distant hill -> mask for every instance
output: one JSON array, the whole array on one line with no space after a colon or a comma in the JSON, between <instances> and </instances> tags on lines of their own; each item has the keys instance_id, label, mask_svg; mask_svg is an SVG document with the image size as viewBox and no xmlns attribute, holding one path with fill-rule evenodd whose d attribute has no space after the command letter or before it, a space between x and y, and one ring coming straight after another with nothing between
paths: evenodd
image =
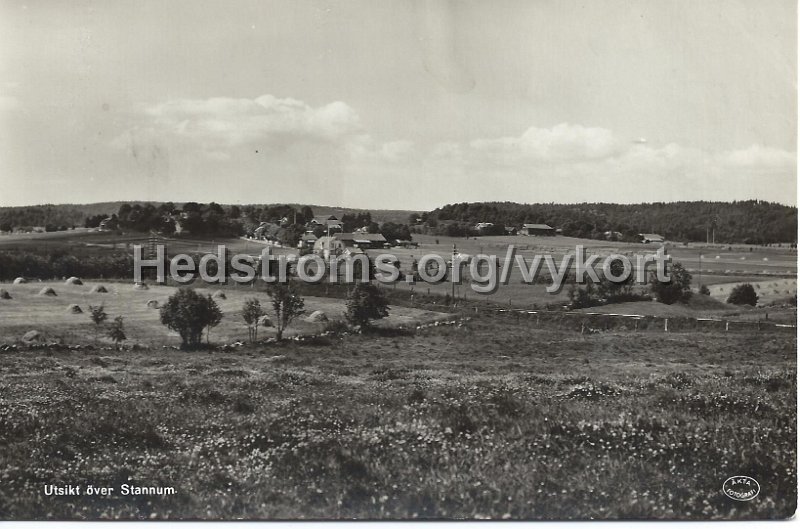
<instances>
[{"instance_id":1,"label":"distant hill","mask_svg":"<svg viewBox=\"0 0 800 529\"><path fill-rule=\"evenodd\" d=\"M26 206L0 207L0 231L10 231L10 229L23 229L49 226L60 227L83 226L86 218L101 215L109 216L119 211L120 207L124 204L145 206L149 204L158 207L166 202L142 201L117 201L85 204L49 204ZM369 210L331 206L309 205L316 215L335 215L341 218L346 213L369 212L375 222L381 224L388 222L403 224L408 223L409 215L416 212L401 210ZM271 203L269 204L235 204L240 208L251 206L258 208L266 208L279 205L287 205L299 210L307 204L285 204ZM184 202L172 202L177 208L181 208ZM232 205L220 204L227 209Z\"/></svg>"},{"instance_id":2,"label":"distant hill","mask_svg":"<svg viewBox=\"0 0 800 529\"><path fill-rule=\"evenodd\" d=\"M429 233L447 234L445 227L460 227L464 230L480 222L488 222L508 226L519 226L524 223L545 223L562 230L564 235L600 239L606 231L615 231L630 239L640 233L657 233L673 241L705 241L707 234L715 233L716 242L762 244L795 242L798 222L797 208L775 203L754 200L733 202L684 202L628 204L592 203L572 204L525 204L510 202L486 202L449 204L426 213L406 210L374 210L309 204L315 215L335 215L340 218L347 213L369 212L373 221L382 224L386 222L407 224L411 215L421 214ZM118 201L86 204L69 204L10 207L0 207L0 231L37 226L82 226L87 217L117 213L122 204L161 205L165 202ZM272 204L236 204L243 209L247 207L266 208L280 205ZM300 210L306 204L280 204ZM184 203L175 202L177 209ZM232 205L221 204L226 210Z\"/></svg>"},{"instance_id":3,"label":"distant hill","mask_svg":"<svg viewBox=\"0 0 800 529\"><path fill-rule=\"evenodd\" d=\"M524 204L509 202L487 202L450 204L434 210L424 216L427 224L441 230L440 225L473 225L479 222L488 222L510 226L518 226L524 223L545 223L562 230L564 235L600 239L606 231L620 232L626 237L634 237L639 233L656 233L674 241L706 241L707 234L715 233L716 242L762 244L796 242L798 221L797 208L775 203L754 200L731 202L690 202L623 204L595 203L569 204Z\"/></svg>"}]
</instances>

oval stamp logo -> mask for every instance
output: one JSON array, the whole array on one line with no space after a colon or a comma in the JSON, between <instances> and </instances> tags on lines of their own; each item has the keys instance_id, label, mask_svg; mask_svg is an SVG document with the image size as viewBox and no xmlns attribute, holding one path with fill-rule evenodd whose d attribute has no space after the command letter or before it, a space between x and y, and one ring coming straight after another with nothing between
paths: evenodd
<instances>
[{"instance_id":1,"label":"oval stamp logo","mask_svg":"<svg viewBox=\"0 0 800 529\"><path fill-rule=\"evenodd\" d=\"M734 500L739 501L749 501L757 497L760 491L760 485L754 478L747 476L734 476L729 478L723 483L722 490L725 495Z\"/></svg>"}]
</instances>

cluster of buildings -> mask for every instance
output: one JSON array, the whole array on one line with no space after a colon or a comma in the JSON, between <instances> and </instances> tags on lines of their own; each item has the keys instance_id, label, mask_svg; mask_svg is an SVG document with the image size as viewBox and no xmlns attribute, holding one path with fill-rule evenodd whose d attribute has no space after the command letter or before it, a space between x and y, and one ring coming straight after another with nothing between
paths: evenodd
<instances>
[{"instance_id":1,"label":"cluster of buildings","mask_svg":"<svg viewBox=\"0 0 800 529\"><path fill-rule=\"evenodd\" d=\"M504 231L506 235L544 236L553 236L561 234L561 230L552 227L546 224L526 223L518 227L505 227ZM481 222L474 225L474 230L479 234L487 234L495 232L495 224L490 222Z\"/></svg>"},{"instance_id":2,"label":"cluster of buildings","mask_svg":"<svg viewBox=\"0 0 800 529\"><path fill-rule=\"evenodd\" d=\"M554 228L547 224L533 223L523 223L520 228L514 227L504 227L505 235L542 236L554 236L562 234L562 230ZM640 233L638 236L640 242L644 244L655 243L664 243L666 239L662 236L654 233ZM479 222L474 226L474 230L479 234L497 234L493 223L489 222ZM618 231L607 231L603 233L607 240L618 241L623 239L623 234Z\"/></svg>"},{"instance_id":3,"label":"cluster of buildings","mask_svg":"<svg viewBox=\"0 0 800 529\"><path fill-rule=\"evenodd\" d=\"M417 243L412 241L398 240L389 241L382 233L368 233L367 227L359 228L352 232L344 232L344 224L335 215L320 215L312 218L305 226L306 230L298 242L298 249L320 254L326 258L331 256L363 253L365 250L389 248L393 246L410 247L416 247ZM253 232L253 238L260 239L275 243L280 240L281 230L286 229L277 224L263 221Z\"/></svg>"}]
</instances>

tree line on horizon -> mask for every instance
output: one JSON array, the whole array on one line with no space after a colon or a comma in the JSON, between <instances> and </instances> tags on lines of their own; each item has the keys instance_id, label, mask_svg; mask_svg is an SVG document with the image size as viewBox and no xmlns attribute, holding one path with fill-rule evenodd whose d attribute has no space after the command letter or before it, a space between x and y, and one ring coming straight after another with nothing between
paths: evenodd
<instances>
[{"instance_id":1,"label":"tree line on horizon","mask_svg":"<svg viewBox=\"0 0 800 529\"><path fill-rule=\"evenodd\" d=\"M491 222L502 233L502 227L518 227L526 223L546 224L561 231L564 236L598 239L606 239L606 232L620 232L623 240L638 240L638 233L656 233L672 241L693 242L705 241L713 236L717 243L767 244L796 242L798 220L796 207L756 200L730 202L709 202L705 201L638 204L585 203L581 204L523 204L511 202L485 202L449 204L421 215L421 225L435 234L459 236L472 235L478 222Z\"/></svg>"},{"instance_id":2,"label":"tree line on horizon","mask_svg":"<svg viewBox=\"0 0 800 529\"><path fill-rule=\"evenodd\" d=\"M424 213L409 212L408 223L392 222L376 223L368 210L354 210L338 215L346 232L366 226L371 233L381 232L388 238L406 239L413 232L447 236L474 236L476 223L489 222L494 224L493 230L484 230L481 234L504 234L504 227L518 227L526 223L541 223L560 229L563 235L584 238L604 239L606 232L619 232L624 240L637 240L638 233L656 233L674 241L705 241L713 236L717 243L771 244L796 242L797 207L756 200L729 202L711 202L705 201L640 204L585 203L581 204L525 204L510 202L453 203ZM251 233L262 222L282 223L287 244L294 245L303 234L305 225L315 215L311 207L281 204L265 205L226 205L189 202L178 205L174 203L121 202L113 204L118 211L97 214L96 205L47 205L0 208L0 232L23 231L39 228L49 231L70 229L76 226L97 227L104 218L112 217L121 229L144 232L155 231L169 236L175 233L178 221L185 232L198 236L227 237Z\"/></svg>"}]
</instances>

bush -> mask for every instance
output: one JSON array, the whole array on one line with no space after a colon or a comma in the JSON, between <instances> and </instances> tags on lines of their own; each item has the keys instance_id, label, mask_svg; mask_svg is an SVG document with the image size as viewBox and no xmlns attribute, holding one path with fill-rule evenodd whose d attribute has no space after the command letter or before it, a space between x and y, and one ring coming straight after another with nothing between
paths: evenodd
<instances>
[{"instance_id":1,"label":"bush","mask_svg":"<svg viewBox=\"0 0 800 529\"><path fill-rule=\"evenodd\" d=\"M755 306L758 300L758 296L755 291L752 285L748 283L735 286L727 299L727 303L738 305L746 305Z\"/></svg>"},{"instance_id":2,"label":"bush","mask_svg":"<svg viewBox=\"0 0 800 529\"><path fill-rule=\"evenodd\" d=\"M380 319L388 316L388 302L382 291L376 286L370 283L358 283L348 297L346 315L346 319L350 324L365 327L369 326L370 320Z\"/></svg>"},{"instance_id":3,"label":"bush","mask_svg":"<svg viewBox=\"0 0 800 529\"><path fill-rule=\"evenodd\" d=\"M650 282L651 290L659 302L666 304L672 304L678 302L687 303L691 296L691 282L692 276L681 264L676 262L672 266L669 272L669 277L668 281L664 282L659 281L655 273L653 273Z\"/></svg>"},{"instance_id":4,"label":"bush","mask_svg":"<svg viewBox=\"0 0 800 529\"><path fill-rule=\"evenodd\" d=\"M702 295L706 295L706 296L710 295L710 291L708 287L705 285L701 285L698 292Z\"/></svg>"},{"instance_id":5,"label":"bush","mask_svg":"<svg viewBox=\"0 0 800 529\"><path fill-rule=\"evenodd\" d=\"M222 314L218 306L210 295L205 297L191 289L185 288L179 290L169 298L165 305L160 310L160 322L181 336L181 348L196 348L201 342L203 332L206 328L210 329L218 324L222 318Z\"/></svg>"}]
</instances>

